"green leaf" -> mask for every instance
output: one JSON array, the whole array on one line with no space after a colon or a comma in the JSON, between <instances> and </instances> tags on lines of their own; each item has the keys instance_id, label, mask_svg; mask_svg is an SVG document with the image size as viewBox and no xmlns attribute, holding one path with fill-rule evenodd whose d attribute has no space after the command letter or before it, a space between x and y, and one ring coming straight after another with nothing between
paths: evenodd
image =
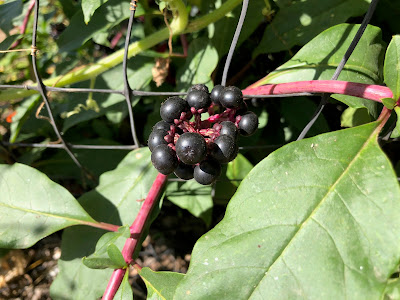
<instances>
[{"instance_id":1,"label":"green leaf","mask_svg":"<svg viewBox=\"0 0 400 300\"><path fill-rule=\"evenodd\" d=\"M275 1L280 8L273 20L264 33L262 40L256 49L254 55L265 53L278 52L284 50L288 50L296 45L303 45L327 28L338 24L344 22L351 17L360 16L366 12L370 1L360 0L332 0L328 1L312 0L305 0L303 1Z\"/></svg>"},{"instance_id":2,"label":"green leaf","mask_svg":"<svg viewBox=\"0 0 400 300\"><path fill-rule=\"evenodd\" d=\"M88 24L96 9L102 5L108 2L108 0L82 0L81 7L82 5L82 9L84 16L84 21L87 25Z\"/></svg>"},{"instance_id":3,"label":"green leaf","mask_svg":"<svg viewBox=\"0 0 400 300\"><path fill-rule=\"evenodd\" d=\"M95 222L66 189L50 180L46 175L28 166L17 163L13 165L0 165L0 188L1 192L0 203L1 212L0 223L0 248L27 248L34 244L39 240L61 229L74 225L83 224L89 222Z\"/></svg>"},{"instance_id":4,"label":"green leaf","mask_svg":"<svg viewBox=\"0 0 400 300\"><path fill-rule=\"evenodd\" d=\"M83 195L79 200L82 206L98 220L115 224L131 224L136 217L143 203L141 200L145 198L154 180L158 173L151 164L150 158L151 152L146 148L141 148L129 153L121 162L115 170L104 173L100 178L100 183L97 188ZM95 231L82 228L70 228L64 231L62 242L62 254L58 264L60 271L51 287L51 294L54 299L94 300L100 298L113 271L109 269L97 270L89 269L82 262L82 257L89 256L94 253L97 240L103 235L104 231ZM160 208L156 207L151 214L149 224L153 221Z\"/></svg>"},{"instance_id":5,"label":"green leaf","mask_svg":"<svg viewBox=\"0 0 400 300\"><path fill-rule=\"evenodd\" d=\"M0 47L0 51L4 51L8 50L15 41L17 41L20 36L19 34L16 34L9 36L2 41L1 40ZM0 58L1 58L7 53L0 53ZM1 9L1 5L0 7Z\"/></svg>"},{"instance_id":6,"label":"green leaf","mask_svg":"<svg viewBox=\"0 0 400 300\"><path fill-rule=\"evenodd\" d=\"M22 14L22 1L20 0L10 0L0 6L0 29L6 33L7 34L14 27L13 20L15 18Z\"/></svg>"},{"instance_id":7,"label":"green leaf","mask_svg":"<svg viewBox=\"0 0 400 300\"><path fill-rule=\"evenodd\" d=\"M400 279L398 278L394 278L389 280L388 281L387 287L384 294L384 297L381 298L386 300L396 299L400 299Z\"/></svg>"},{"instance_id":8,"label":"green leaf","mask_svg":"<svg viewBox=\"0 0 400 300\"><path fill-rule=\"evenodd\" d=\"M397 101L392 98L382 98L381 100L384 106L391 110L393 109L396 103L396 102Z\"/></svg>"},{"instance_id":9,"label":"green leaf","mask_svg":"<svg viewBox=\"0 0 400 300\"><path fill-rule=\"evenodd\" d=\"M213 202L211 195L212 187L202 185L193 180L190 180L185 182L170 182L167 187L166 192L166 196L171 202L180 207L187 210L192 214L197 217L202 219L208 227L211 223Z\"/></svg>"},{"instance_id":10,"label":"green leaf","mask_svg":"<svg viewBox=\"0 0 400 300\"><path fill-rule=\"evenodd\" d=\"M371 118L366 108L355 108L349 107L342 113L341 118L341 126L344 127L353 127L357 126L371 122Z\"/></svg>"},{"instance_id":11,"label":"green leaf","mask_svg":"<svg viewBox=\"0 0 400 300\"><path fill-rule=\"evenodd\" d=\"M226 175L228 179L232 180L232 184L236 185L234 186L239 186L240 183L251 170L253 166L243 155L239 153L236 158L232 161L228 163L228 165Z\"/></svg>"},{"instance_id":12,"label":"green leaf","mask_svg":"<svg viewBox=\"0 0 400 300\"><path fill-rule=\"evenodd\" d=\"M294 56L287 62L274 71L269 74L258 82L257 85L272 83L279 83L309 80L330 80L335 70L349 46L360 25L341 24L330 28L317 36L306 45ZM382 82L381 77L382 72L381 68L382 64L384 44L381 37L381 30L369 24L349 60L345 66L338 79L339 80L349 81L370 84L379 84ZM376 116L377 113L376 104L369 100L343 95L333 95L332 97L354 108L363 107L367 107L371 115Z\"/></svg>"},{"instance_id":13,"label":"green leaf","mask_svg":"<svg viewBox=\"0 0 400 300\"><path fill-rule=\"evenodd\" d=\"M217 65L218 61L218 54L215 48L212 44L211 40L207 38L197 38L189 45L188 56L185 63L182 67L178 69L177 75L178 83L178 91L185 91L192 85L201 83L206 85L210 88L212 88L212 84L211 75Z\"/></svg>"},{"instance_id":14,"label":"green leaf","mask_svg":"<svg viewBox=\"0 0 400 300\"><path fill-rule=\"evenodd\" d=\"M400 137L400 107L395 107L394 109L396 113L397 118L396 125L390 137L392 138L396 138Z\"/></svg>"},{"instance_id":15,"label":"green leaf","mask_svg":"<svg viewBox=\"0 0 400 300\"><path fill-rule=\"evenodd\" d=\"M122 268L127 265L126 264L126 263L123 256L121 252L115 244L110 244L107 248L107 253L108 255L112 261L117 267L115 268ZM125 240L126 242L126 239Z\"/></svg>"},{"instance_id":16,"label":"green leaf","mask_svg":"<svg viewBox=\"0 0 400 300\"><path fill-rule=\"evenodd\" d=\"M60 52L68 52L77 49L90 39L91 39L96 32L103 31L108 31L130 16L129 1L121 0L108 0L107 4L102 6L96 10L89 24L85 25L83 10L79 10L72 18L69 25L58 38L57 42ZM143 15L144 12L139 2L135 16Z\"/></svg>"},{"instance_id":17,"label":"green leaf","mask_svg":"<svg viewBox=\"0 0 400 300\"><path fill-rule=\"evenodd\" d=\"M289 144L272 153L255 167L241 184L228 206L224 219L213 229L200 238L193 250L189 270L175 292L174 299L185 299L189 294L192 299L364 299L380 299L400 259L400 187L390 162L378 145L379 121L361 126L321 135Z\"/></svg>"},{"instance_id":18,"label":"green leaf","mask_svg":"<svg viewBox=\"0 0 400 300\"><path fill-rule=\"evenodd\" d=\"M116 300L133 300L133 297L132 288L129 282L129 273L130 272L126 271L124 277L118 290L116 294L113 299Z\"/></svg>"},{"instance_id":19,"label":"green leaf","mask_svg":"<svg viewBox=\"0 0 400 300\"><path fill-rule=\"evenodd\" d=\"M386 84L391 90L393 94L393 98L397 100L400 96L400 35L394 35L387 49L385 58L384 67L384 80Z\"/></svg>"},{"instance_id":20,"label":"green leaf","mask_svg":"<svg viewBox=\"0 0 400 300\"><path fill-rule=\"evenodd\" d=\"M147 300L168 300L172 299L176 288L185 275L180 273L170 272L155 272L150 269L145 267L138 272L141 277L145 283L147 288Z\"/></svg>"},{"instance_id":21,"label":"green leaf","mask_svg":"<svg viewBox=\"0 0 400 300\"><path fill-rule=\"evenodd\" d=\"M115 251L116 250L122 255L118 247L121 249L124 246L126 239L130 237L130 233L129 226L124 226L119 228L118 232L110 232L106 233L99 239L97 243L95 252L91 255L82 259L83 264L89 268L96 269L101 269L110 268L114 269L123 267L126 265L125 261L122 256L122 263L120 260L114 261L111 257L108 252L109 247L112 245L117 248L109 251ZM114 257L119 256L117 255L113 256Z\"/></svg>"}]
</instances>

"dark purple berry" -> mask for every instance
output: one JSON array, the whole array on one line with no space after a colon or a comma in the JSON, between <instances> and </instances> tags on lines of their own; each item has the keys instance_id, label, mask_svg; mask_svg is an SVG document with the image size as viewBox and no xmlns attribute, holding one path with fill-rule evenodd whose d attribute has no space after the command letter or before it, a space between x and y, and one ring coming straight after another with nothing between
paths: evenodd
<instances>
[{"instance_id":1,"label":"dark purple berry","mask_svg":"<svg viewBox=\"0 0 400 300\"><path fill-rule=\"evenodd\" d=\"M203 161L198 165L194 168L194 178L197 182L201 184L206 185L213 183L219 176L221 172L221 168L220 163L212 159L208 159Z\"/></svg>"},{"instance_id":2,"label":"dark purple berry","mask_svg":"<svg viewBox=\"0 0 400 300\"><path fill-rule=\"evenodd\" d=\"M206 142L204 138L201 134L197 133L188 132L181 135L178 139L175 146L177 155L182 162L189 165L197 164L204 159L207 153L207 146Z\"/></svg>"},{"instance_id":3,"label":"dark purple berry","mask_svg":"<svg viewBox=\"0 0 400 300\"><path fill-rule=\"evenodd\" d=\"M170 129L171 124L168 123L164 121L160 121L156 123L153 127L153 131L157 129L163 129L161 130L169 131Z\"/></svg>"},{"instance_id":4,"label":"dark purple berry","mask_svg":"<svg viewBox=\"0 0 400 300\"><path fill-rule=\"evenodd\" d=\"M220 136L216 138L212 144L210 146L210 155L219 162L223 164L223 163L227 163L235 158L237 153L236 152L236 145L235 140L231 137L227 135L220 135Z\"/></svg>"},{"instance_id":5,"label":"dark purple berry","mask_svg":"<svg viewBox=\"0 0 400 300\"><path fill-rule=\"evenodd\" d=\"M209 90L207 86L203 84L196 84L192 86L191 86L188 91L189 94L190 92L195 90L202 91L208 94L209 92Z\"/></svg>"},{"instance_id":6,"label":"dark purple berry","mask_svg":"<svg viewBox=\"0 0 400 300\"><path fill-rule=\"evenodd\" d=\"M192 165L188 165L181 162L179 162L179 164L177 168L175 169L174 173L177 177L185 180L189 180L193 178L194 176L194 168Z\"/></svg>"},{"instance_id":7,"label":"dark purple berry","mask_svg":"<svg viewBox=\"0 0 400 300\"><path fill-rule=\"evenodd\" d=\"M222 94L219 99L222 106L226 107L227 108L238 108L243 102L243 95L240 89L236 87L232 86L229 86L224 89Z\"/></svg>"},{"instance_id":8,"label":"dark purple berry","mask_svg":"<svg viewBox=\"0 0 400 300\"><path fill-rule=\"evenodd\" d=\"M173 97L169 97L166 101L162 103L160 110L160 114L162 119L166 122L171 123L173 123L175 119L179 119L181 115L182 112L186 112L190 109L186 101L180 97L174 96Z\"/></svg>"},{"instance_id":9,"label":"dark purple berry","mask_svg":"<svg viewBox=\"0 0 400 300\"><path fill-rule=\"evenodd\" d=\"M230 121L224 121L220 123L221 127L220 131L220 135L227 135L231 137L235 140L237 139L238 135L238 129L234 123Z\"/></svg>"},{"instance_id":10,"label":"dark purple berry","mask_svg":"<svg viewBox=\"0 0 400 300\"><path fill-rule=\"evenodd\" d=\"M221 105L220 100L220 98L225 88L224 86L220 85L215 85L210 94L211 101L216 104L219 105Z\"/></svg>"},{"instance_id":11,"label":"dark purple berry","mask_svg":"<svg viewBox=\"0 0 400 300\"><path fill-rule=\"evenodd\" d=\"M258 116L254 113L250 111L242 115L241 118L240 122L238 124L239 131L241 135L245 136L249 136L253 134L254 134L258 127Z\"/></svg>"},{"instance_id":12,"label":"dark purple berry","mask_svg":"<svg viewBox=\"0 0 400 300\"><path fill-rule=\"evenodd\" d=\"M198 109L207 108L211 105L211 100L208 93L205 92L200 90L193 90L187 94L186 100L190 107L193 107L198 110Z\"/></svg>"},{"instance_id":13,"label":"dark purple berry","mask_svg":"<svg viewBox=\"0 0 400 300\"><path fill-rule=\"evenodd\" d=\"M171 174L175 170L178 165L178 160L175 151L168 146L164 144L161 144L154 148L154 149L151 155L151 160L153 164L154 167L162 174L166 175Z\"/></svg>"},{"instance_id":14,"label":"dark purple berry","mask_svg":"<svg viewBox=\"0 0 400 300\"><path fill-rule=\"evenodd\" d=\"M244 100L237 109L236 111L236 115L241 115L247 112L248 110L248 106L246 102Z\"/></svg>"},{"instance_id":15,"label":"dark purple berry","mask_svg":"<svg viewBox=\"0 0 400 300\"><path fill-rule=\"evenodd\" d=\"M166 140L163 138L169 133L165 130L161 129L157 129L153 130L149 137L148 142L148 146L151 152L153 149L159 145L164 144L168 144Z\"/></svg>"}]
</instances>

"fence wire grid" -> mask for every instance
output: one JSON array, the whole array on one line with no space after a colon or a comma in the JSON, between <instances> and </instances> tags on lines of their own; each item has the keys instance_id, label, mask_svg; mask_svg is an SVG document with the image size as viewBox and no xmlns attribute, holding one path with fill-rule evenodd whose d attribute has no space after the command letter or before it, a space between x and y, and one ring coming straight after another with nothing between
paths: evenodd
<instances>
[{"instance_id":1,"label":"fence wire grid","mask_svg":"<svg viewBox=\"0 0 400 300\"><path fill-rule=\"evenodd\" d=\"M32 9L34 13L34 19L31 49L32 67L36 81L36 85L0 85L0 89L22 89L38 91L41 96L49 116L49 121L58 139L58 143L49 143L45 144L37 143L13 143L0 141L3 146L14 147L51 148L62 149L66 152L77 167L85 174L87 178L93 178L89 170L86 169L72 151L72 149L111 150L132 150L140 147L136 132L134 118L134 114L131 103L134 96L183 96L187 93L173 92L151 92L132 90L128 81L127 71L128 49L130 43L132 28L136 10L137 0L130 0L130 13L124 46L124 52L122 65L124 86L123 90L102 89L88 88L63 88L46 86L43 82L37 67L37 59L36 55L39 50L36 45L40 0L31 0L29 8L24 20L25 27ZM80 145L68 143L64 138L56 124L53 112L47 94L49 92L80 93L110 93L123 95L127 106L131 134L133 143L130 145ZM362 22L360 27L331 79L336 81L362 36L373 15L379 0L372 0ZM304 128L297 139L300 140L305 137L320 115L328 102L329 94L307 93L296 93L298 94L268 95L243 95L247 98L260 98L304 96L321 96L320 102L310 121ZM249 0L243 0L241 12L223 69L221 85L225 85L227 80L227 76L234 52L246 17ZM276 149L283 145L263 145L255 146L239 147L239 149ZM181 181L181 179L170 178L171 181ZM14 46L18 45L20 41L19 39Z\"/></svg>"}]
</instances>

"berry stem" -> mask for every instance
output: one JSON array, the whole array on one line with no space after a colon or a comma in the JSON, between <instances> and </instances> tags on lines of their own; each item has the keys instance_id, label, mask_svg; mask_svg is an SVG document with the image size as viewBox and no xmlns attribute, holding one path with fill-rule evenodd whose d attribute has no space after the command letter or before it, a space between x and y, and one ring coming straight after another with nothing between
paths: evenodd
<instances>
[{"instance_id":1,"label":"berry stem","mask_svg":"<svg viewBox=\"0 0 400 300\"><path fill-rule=\"evenodd\" d=\"M341 94L358 97L378 102L381 102L381 98L392 98L393 95L389 88L383 86L358 83L344 81L324 80L314 80L312 81L302 81L286 83L266 85L255 87L256 83L243 90L244 98L247 95L276 95L308 92L315 93L320 93Z\"/></svg>"},{"instance_id":2,"label":"berry stem","mask_svg":"<svg viewBox=\"0 0 400 300\"><path fill-rule=\"evenodd\" d=\"M128 265L133 262L132 256L136 249L139 241L142 235L149 217L152 210L157 204L166 182L167 182L167 176L159 173L154 181L146 198L138 214L133 223L130 227L131 237L127 239L123 248L122 253L125 260ZM122 281L124 274L125 276L126 269L115 269L111 276L106 289L103 295L103 300L112 300L114 297Z\"/></svg>"}]
</instances>

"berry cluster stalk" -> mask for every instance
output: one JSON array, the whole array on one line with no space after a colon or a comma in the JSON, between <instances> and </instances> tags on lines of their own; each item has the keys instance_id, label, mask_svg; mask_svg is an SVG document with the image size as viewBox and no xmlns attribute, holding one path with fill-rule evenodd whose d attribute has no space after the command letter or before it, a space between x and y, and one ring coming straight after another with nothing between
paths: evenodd
<instances>
[{"instance_id":1,"label":"berry cluster stalk","mask_svg":"<svg viewBox=\"0 0 400 300\"><path fill-rule=\"evenodd\" d=\"M158 202L164 186L167 180L167 176L162 174L158 174L136 218L130 228L131 237L127 239L122 251L122 254L127 264L131 264L133 260L132 256L135 250L145 228L146 223L149 217L152 210ZM106 289L103 295L103 300L112 300L114 297L121 283L127 269L123 268L124 269L117 269L113 272Z\"/></svg>"}]
</instances>

